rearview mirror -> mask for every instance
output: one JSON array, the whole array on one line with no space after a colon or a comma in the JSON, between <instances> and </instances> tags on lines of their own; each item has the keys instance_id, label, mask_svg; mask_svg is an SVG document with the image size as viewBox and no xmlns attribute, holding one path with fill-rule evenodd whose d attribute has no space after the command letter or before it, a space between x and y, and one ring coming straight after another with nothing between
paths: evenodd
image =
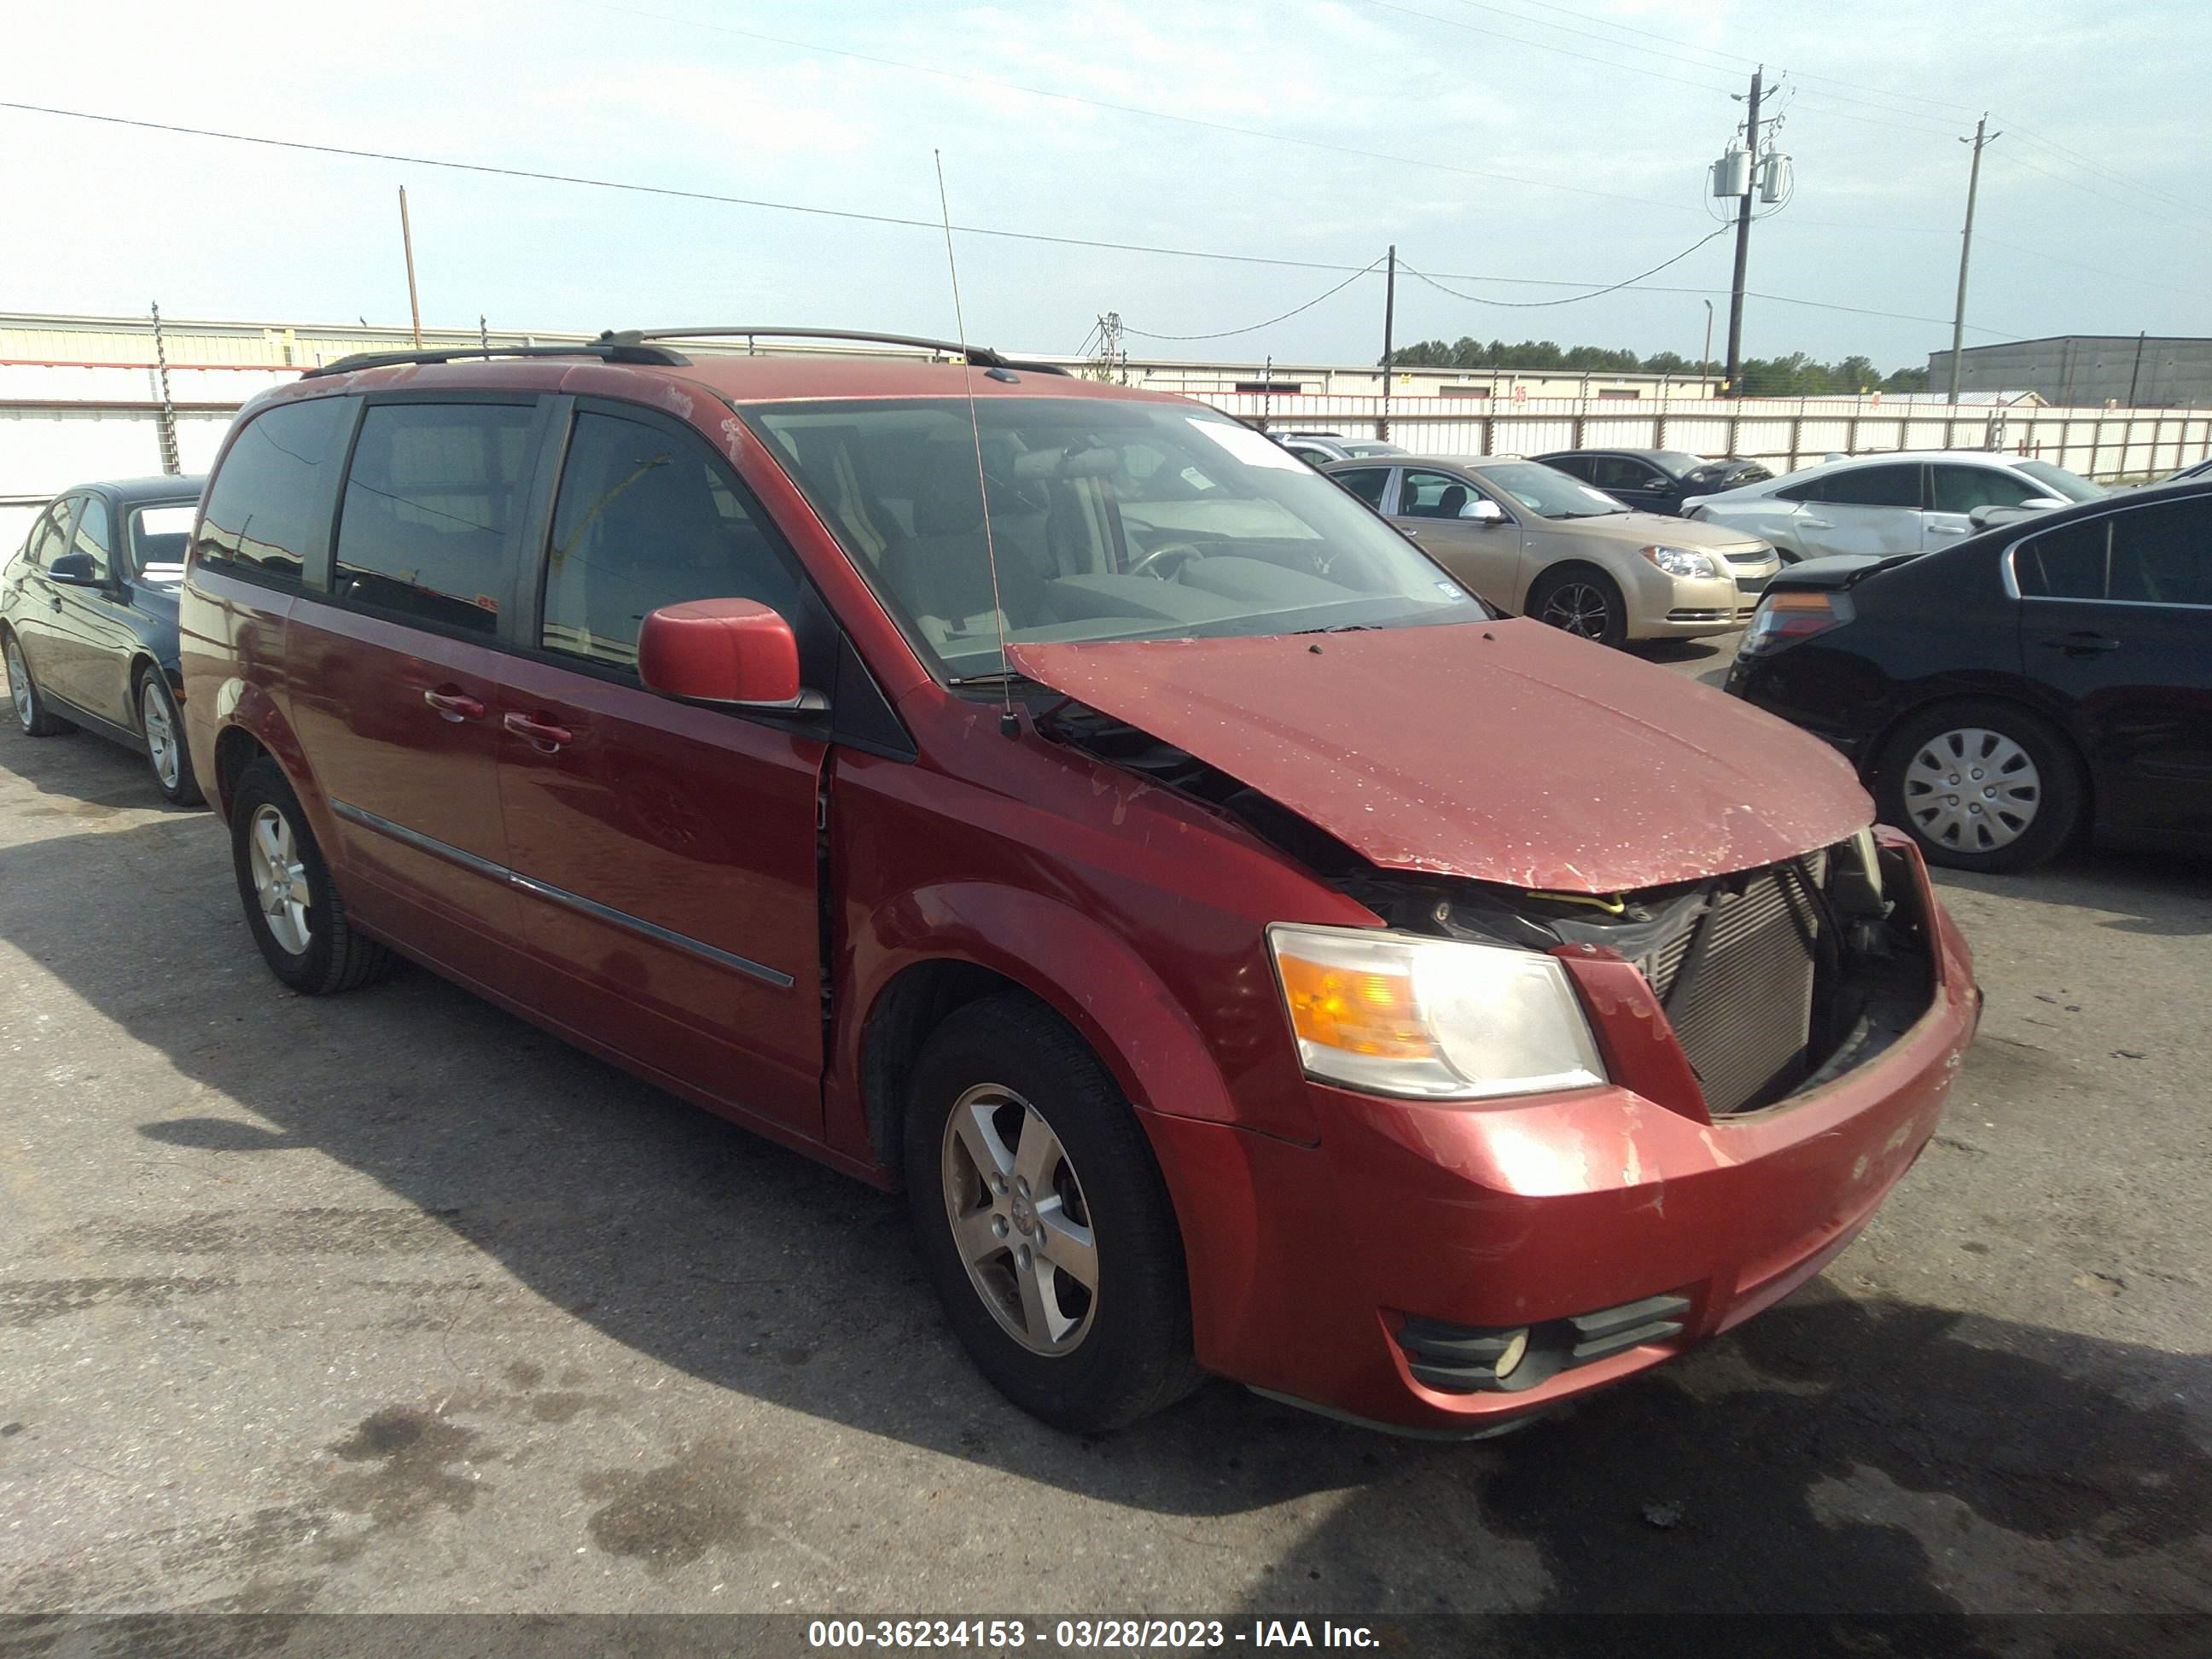
<instances>
[{"instance_id":1,"label":"rearview mirror","mask_svg":"<svg viewBox=\"0 0 2212 1659\"><path fill-rule=\"evenodd\" d=\"M101 582L91 556L80 552L68 552L57 556L47 568L47 574L52 580L63 585L97 587Z\"/></svg>"},{"instance_id":2,"label":"rearview mirror","mask_svg":"<svg viewBox=\"0 0 2212 1659\"><path fill-rule=\"evenodd\" d=\"M1461 510L1459 516L1462 519L1489 524L1495 524L1504 521L1504 513L1497 503L1486 498L1479 497L1467 502Z\"/></svg>"},{"instance_id":3,"label":"rearview mirror","mask_svg":"<svg viewBox=\"0 0 2212 1659\"><path fill-rule=\"evenodd\" d=\"M797 647L790 624L777 612L756 602L734 598L691 601L656 609L643 618L638 640L638 668L647 690L686 701L763 708L799 708L802 704Z\"/></svg>"}]
</instances>

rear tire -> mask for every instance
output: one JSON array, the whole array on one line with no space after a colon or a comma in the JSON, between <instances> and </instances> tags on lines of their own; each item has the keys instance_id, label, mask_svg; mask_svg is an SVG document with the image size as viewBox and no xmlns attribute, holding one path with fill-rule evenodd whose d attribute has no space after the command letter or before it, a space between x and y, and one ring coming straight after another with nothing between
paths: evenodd
<instances>
[{"instance_id":1,"label":"rear tire","mask_svg":"<svg viewBox=\"0 0 2212 1659\"><path fill-rule=\"evenodd\" d=\"M21 729L27 736L41 737L61 734L76 729L68 722L51 714L39 690L12 629L5 635L4 659L13 705Z\"/></svg>"},{"instance_id":2,"label":"rear tire","mask_svg":"<svg viewBox=\"0 0 2212 1659\"><path fill-rule=\"evenodd\" d=\"M1883 748L1875 783L1882 819L1911 834L1930 863L1984 872L2021 872L2045 864L2069 842L2080 822L2087 792L2083 769L2070 744L2054 727L2026 709L2002 702L1978 700L1943 704L1910 717Z\"/></svg>"},{"instance_id":3,"label":"rear tire","mask_svg":"<svg viewBox=\"0 0 2212 1659\"><path fill-rule=\"evenodd\" d=\"M1530 589L1526 615L1564 631L1615 648L1625 647L1628 638L1626 605L1618 585L1601 571L1591 566L1572 564L1544 574Z\"/></svg>"},{"instance_id":4,"label":"rear tire","mask_svg":"<svg viewBox=\"0 0 2212 1659\"><path fill-rule=\"evenodd\" d=\"M1131 1106L1089 1046L1048 1010L1022 993L1008 991L958 1008L931 1035L915 1066L904 1127L905 1180L921 1255L951 1322L978 1369L1017 1405L1055 1427L1079 1432L1117 1429L1173 1403L1203 1377L1194 1359L1186 1267L1179 1232L1162 1176Z\"/></svg>"},{"instance_id":5,"label":"rear tire","mask_svg":"<svg viewBox=\"0 0 2212 1659\"><path fill-rule=\"evenodd\" d=\"M140 672L135 695L149 763L164 798L180 806L198 806L204 798L197 781L185 735L181 716L161 669L149 666Z\"/></svg>"},{"instance_id":6,"label":"rear tire","mask_svg":"<svg viewBox=\"0 0 2212 1659\"><path fill-rule=\"evenodd\" d=\"M380 977L394 965L392 952L354 930L294 791L274 761L264 756L246 765L229 800L234 872L249 929L276 977L297 992L316 996L350 989Z\"/></svg>"}]
</instances>

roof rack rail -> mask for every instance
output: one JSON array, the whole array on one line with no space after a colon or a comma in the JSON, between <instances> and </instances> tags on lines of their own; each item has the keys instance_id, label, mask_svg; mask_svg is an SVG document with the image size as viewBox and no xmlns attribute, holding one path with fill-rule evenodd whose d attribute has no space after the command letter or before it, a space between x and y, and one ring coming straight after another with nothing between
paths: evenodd
<instances>
[{"instance_id":1,"label":"roof rack rail","mask_svg":"<svg viewBox=\"0 0 2212 1659\"><path fill-rule=\"evenodd\" d=\"M977 367L1065 375L1068 371L1052 364L1009 359L993 349L938 338L841 329L760 325L609 331L599 337L599 343L613 348L642 348L657 340L691 338L803 338L894 345L954 355Z\"/></svg>"},{"instance_id":2,"label":"roof rack rail","mask_svg":"<svg viewBox=\"0 0 2212 1659\"><path fill-rule=\"evenodd\" d=\"M691 361L677 351L631 340L603 338L574 344L441 349L355 354L305 371L301 378L314 378L373 368L411 364L434 364L466 359L573 357L581 356L611 362L685 368Z\"/></svg>"}]
</instances>

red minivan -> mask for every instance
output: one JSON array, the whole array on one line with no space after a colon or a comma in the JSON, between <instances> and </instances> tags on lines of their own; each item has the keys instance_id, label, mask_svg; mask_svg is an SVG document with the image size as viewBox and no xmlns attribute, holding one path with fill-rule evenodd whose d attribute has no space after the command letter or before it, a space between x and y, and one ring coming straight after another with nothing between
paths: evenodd
<instances>
[{"instance_id":1,"label":"red minivan","mask_svg":"<svg viewBox=\"0 0 2212 1659\"><path fill-rule=\"evenodd\" d=\"M347 360L252 402L231 429L203 503L182 609L184 704L194 766L229 827L245 914L276 975L309 994L360 986L400 953L642 1077L882 1188L904 1188L945 1313L983 1372L1023 1407L1068 1429L1126 1424L1215 1373L1336 1415L1419 1433L1488 1433L1657 1362L1772 1304L1843 1249L1927 1142L1979 1008L1968 954L1907 840L1880 829L1850 768L1820 743L1713 690L1482 605L1364 505L1255 432L1197 403L1079 380L965 346L873 356L685 355L671 336L626 333L575 349Z\"/></svg>"}]
</instances>

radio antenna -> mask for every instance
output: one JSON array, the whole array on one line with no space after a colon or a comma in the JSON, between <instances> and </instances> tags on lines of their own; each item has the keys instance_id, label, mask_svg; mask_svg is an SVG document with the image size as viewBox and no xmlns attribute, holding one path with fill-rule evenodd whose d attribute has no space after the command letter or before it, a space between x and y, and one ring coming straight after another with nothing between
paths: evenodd
<instances>
[{"instance_id":1,"label":"radio antenna","mask_svg":"<svg viewBox=\"0 0 2212 1659\"><path fill-rule=\"evenodd\" d=\"M962 374L969 415L980 498L982 505L982 526L993 604L1002 659L1000 731L1009 738L1019 736L1019 723L1013 709L1011 689L1014 670L1007 655L1007 630L1000 588L976 402L972 383L973 362L965 354L967 342L940 150L933 149L956 317L956 336L963 346Z\"/></svg>"}]
</instances>

